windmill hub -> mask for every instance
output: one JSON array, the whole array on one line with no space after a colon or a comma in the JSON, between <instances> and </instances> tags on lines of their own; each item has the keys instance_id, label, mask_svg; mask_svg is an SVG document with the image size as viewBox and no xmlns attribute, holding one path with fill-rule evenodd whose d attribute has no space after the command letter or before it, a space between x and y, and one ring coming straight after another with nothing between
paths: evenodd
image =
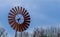
<instances>
[{"instance_id":1,"label":"windmill hub","mask_svg":"<svg viewBox=\"0 0 60 37\"><path fill-rule=\"evenodd\" d=\"M17 14L15 18L17 23L20 24L22 24L24 21L24 16L23 18L22 14Z\"/></svg>"}]
</instances>

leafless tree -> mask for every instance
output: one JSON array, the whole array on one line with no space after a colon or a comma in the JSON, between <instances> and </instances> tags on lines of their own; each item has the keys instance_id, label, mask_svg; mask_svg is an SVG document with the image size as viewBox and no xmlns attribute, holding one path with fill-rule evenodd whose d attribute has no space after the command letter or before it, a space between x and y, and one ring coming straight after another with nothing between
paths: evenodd
<instances>
[{"instance_id":1,"label":"leafless tree","mask_svg":"<svg viewBox=\"0 0 60 37\"><path fill-rule=\"evenodd\" d=\"M36 31L34 31L33 36L34 37L36 37Z\"/></svg>"},{"instance_id":2,"label":"leafless tree","mask_svg":"<svg viewBox=\"0 0 60 37\"><path fill-rule=\"evenodd\" d=\"M0 37L2 36L5 31L5 29L4 28L0 28Z\"/></svg>"},{"instance_id":3,"label":"leafless tree","mask_svg":"<svg viewBox=\"0 0 60 37\"><path fill-rule=\"evenodd\" d=\"M0 37L9 37L7 36L8 34L5 30L5 29L0 27Z\"/></svg>"}]
</instances>

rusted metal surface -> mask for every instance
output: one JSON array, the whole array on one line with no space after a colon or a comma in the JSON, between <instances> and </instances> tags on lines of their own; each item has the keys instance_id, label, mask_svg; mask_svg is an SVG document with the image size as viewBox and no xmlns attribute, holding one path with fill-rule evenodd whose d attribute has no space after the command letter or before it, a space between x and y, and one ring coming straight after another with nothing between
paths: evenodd
<instances>
[{"instance_id":1,"label":"rusted metal surface","mask_svg":"<svg viewBox=\"0 0 60 37\"><path fill-rule=\"evenodd\" d=\"M24 10L26 9L21 7L17 6L19 7L15 7L11 9L9 15L8 14L8 19L9 23L13 29L17 31L22 32L28 28L30 24L30 16L28 12L26 11L28 10ZM20 16L17 20L18 21L17 23L15 18L16 16L17 15L20 14L22 15L24 19L23 23L19 24L18 22L22 19L21 18Z\"/></svg>"}]
</instances>

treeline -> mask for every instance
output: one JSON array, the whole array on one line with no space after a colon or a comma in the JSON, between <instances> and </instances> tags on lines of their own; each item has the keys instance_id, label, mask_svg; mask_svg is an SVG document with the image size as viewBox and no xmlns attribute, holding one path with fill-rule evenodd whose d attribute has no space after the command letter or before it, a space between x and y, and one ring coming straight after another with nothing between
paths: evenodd
<instances>
[{"instance_id":1,"label":"treeline","mask_svg":"<svg viewBox=\"0 0 60 37\"><path fill-rule=\"evenodd\" d=\"M60 37L60 28L58 27L49 27L47 28L34 28L33 34L32 32L31 34L28 30L28 32L24 32L22 33L22 37ZM8 34L4 28L0 28L0 37L8 37ZM21 34L19 33L18 32L17 37L21 37Z\"/></svg>"},{"instance_id":2,"label":"treeline","mask_svg":"<svg viewBox=\"0 0 60 37\"><path fill-rule=\"evenodd\" d=\"M60 28L58 27L52 27L48 28L35 28L32 34L31 34L28 32L23 32L22 37L60 37ZM20 37L20 36L19 35L19 37Z\"/></svg>"},{"instance_id":3,"label":"treeline","mask_svg":"<svg viewBox=\"0 0 60 37\"><path fill-rule=\"evenodd\" d=\"M0 37L9 37L7 36L8 34L5 30L5 29L0 27Z\"/></svg>"}]
</instances>

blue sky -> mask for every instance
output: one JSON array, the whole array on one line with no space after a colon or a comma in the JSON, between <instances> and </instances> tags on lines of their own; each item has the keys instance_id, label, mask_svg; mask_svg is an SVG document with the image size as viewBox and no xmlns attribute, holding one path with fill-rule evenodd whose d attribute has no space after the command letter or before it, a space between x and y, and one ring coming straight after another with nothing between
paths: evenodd
<instances>
[{"instance_id":1,"label":"blue sky","mask_svg":"<svg viewBox=\"0 0 60 37\"><path fill-rule=\"evenodd\" d=\"M31 22L29 27L27 31L28 31L32 32L30 31L34 29L33 28L39 27L43 27L54 26L58 26L56 25L60 24L60 0L0 0L0 27L4 27L8 33L8 34L12 36L12 34L13 36L15 31L10 27L10 26L8 22L8 16L9 10L13 7L17 6L21 6L27 9L30 14L31 18Z\"/></svg>"}]
</instances>

